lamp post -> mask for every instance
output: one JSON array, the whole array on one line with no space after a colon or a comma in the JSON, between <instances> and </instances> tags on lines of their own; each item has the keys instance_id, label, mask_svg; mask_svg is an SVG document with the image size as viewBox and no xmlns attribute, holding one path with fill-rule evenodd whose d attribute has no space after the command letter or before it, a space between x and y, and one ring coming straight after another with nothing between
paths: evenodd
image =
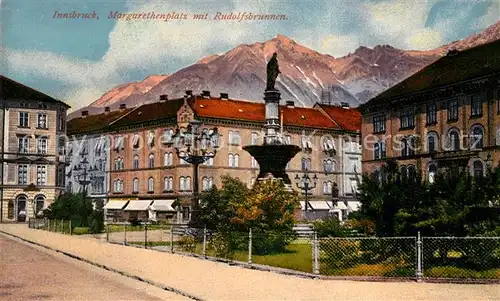
<instances>
[{"instance_id":1,"label":"lamp post","mask_svg":"<svg viewBox=\"0 0 500 301\"><path fill-rule=\"evenodd\" d=\"M80 185L83 186L83 196L86 197L87 193L87 186L91 181L87 179L87 171L92 171L86 167L90 164L84 155L85 154L81 154L82 159L79 164L74 167L73 170L80 173L74 176L75 181Z\"/></svg>"},{"instance_id":2,"label":"lamp post","mask_svg":"<svg viewBox=\"0 0 500 301\"><path fill-rule=\"evenodd\" d=\"M310 206L308 201L309 191L314 189L317 185L318 178L316 174L315 173L312 179L311 179L308 172L308 168L307 170L306 168L304 174L300 178L298 174L297 174L294 179L295 179L295 183L297 187L305 192L305 211L307 212L308 207Z\"/></svg>"},{"instance_id":3,"label":"lamp post","mask_svg":"<svg viewBox=\"0 0 500 301\"><path fill-rule=\"evenodd\" d=\"M168 144L173 146L179 159L183 160L193 165L193 200L192 221L197 222L197 218L196 214L199 209L199 178L198 173L199 165L214 157L219 146L219 141L220 135L217 128L207 129L201 130L202 125L200 121L196 120L192 120L186 129L182 131L177 126L177 128L171 140Z\"/></svg>"}]
</instances>

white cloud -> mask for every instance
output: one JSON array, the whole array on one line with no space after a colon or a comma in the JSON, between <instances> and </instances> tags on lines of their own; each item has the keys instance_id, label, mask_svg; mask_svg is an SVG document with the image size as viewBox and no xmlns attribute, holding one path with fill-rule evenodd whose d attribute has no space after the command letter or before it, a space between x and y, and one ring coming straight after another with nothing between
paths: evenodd
<instances>
[{"instance_id":1,"label":"white cloud","mask_svg":"<svg viewBox=\"0 0 500 301\"><path fill-rule=\"evenodd\" d=\"M482 17L478 18L476 22L473 24L473 28L477 30L481 30L492 25L500 20L500 1L496 0L493 0L491 5L489 6L487 11Z\"/></svg>"}]
</instances>

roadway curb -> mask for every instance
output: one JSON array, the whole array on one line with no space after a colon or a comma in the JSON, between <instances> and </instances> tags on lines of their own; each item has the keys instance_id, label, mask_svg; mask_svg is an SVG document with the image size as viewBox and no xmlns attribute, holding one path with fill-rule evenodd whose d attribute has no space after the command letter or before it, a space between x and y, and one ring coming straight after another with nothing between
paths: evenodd
<instances>
[{"instance_id":1,"label":"roadway curb","mask_svg":"<svg viewBox=\"0 0 500 301\"><path fill-rule=\"evenodd\" d=\"M135 275L101 264L94 262L70 253L63 251L32 241L11 233L1 230L0 229L0 233L13 237L27 243L35 245L55 252L60 253L72 258L112 272L143 282L173 293L178 294L193 300L202 301L206 300L199 297L175 288L158 283Z\"/></svg>"}]
</instances>

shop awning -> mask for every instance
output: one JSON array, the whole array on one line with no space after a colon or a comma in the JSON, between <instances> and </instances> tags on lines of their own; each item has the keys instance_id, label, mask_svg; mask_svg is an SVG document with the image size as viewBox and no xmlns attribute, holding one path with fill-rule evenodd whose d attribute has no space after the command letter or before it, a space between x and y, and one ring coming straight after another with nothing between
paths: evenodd
<instances>
[{"instance_id":1,"label":"shop awning","mask_svg":"<svg viewBox=\"0 0 500 301\"><path fill-rule=\"evenodd\" d=\"M348 209L344 202L340 201L338 201L336 205L333 209L336 210L334 209L341 210L346 210Z\"/></svg>"},{"instance_id":2,"label":"shop awning","mask_svg":"<svg viewBox=\"0 0 500 301\"><path fill-rule=\"evenodd\" d=\"M326 201L309 201L310 207L312 207L313 210L329 210L330 208L330 207Z\"/></svg>"},{"instance_id":3,"label":"shop awning","mask_svg":"<svg viewBox=\"0 0 500 301\"><path fill-rule=\"evenodd\" d=\"M124 211L147 211L149 207L153 201L151 200L133 200L128 203L129 204L125 207Z\"/></svg>"},{"instance_id":4,"label":"shop awning","mask_svg":"<svg viewBox=\"0 0 500 301\"><path fill-rule=\"evenodd\" d=\"M349 209L353 211L356 211L360 209L361 205L362 204L358 201L349 201L348 204Z\"/></svg>"},{"instance_id":5,"label":"shop awning","mask_svg":"<svg viewBox=\"0 0 500 301\"><path fill-rule=\"evenodd\" d=\"M174 200L155 200L151 206L150 205L150 210L155 211L159 211L163 212L170 211L174 211L175 213L176 209L171 205L176 201Z\"/></svg>"},{"instance_id":6,"label":"shop awning","mask_svg":"<svg viewBox=\"0 0 500 301\"><path fill-rule=\"evenodd\" d=\"M117 201L111 200L106 203L106 205L102 208L106 209L117 210L121 210L127 205L128 201Z\"/></svg>"}]
</instances>

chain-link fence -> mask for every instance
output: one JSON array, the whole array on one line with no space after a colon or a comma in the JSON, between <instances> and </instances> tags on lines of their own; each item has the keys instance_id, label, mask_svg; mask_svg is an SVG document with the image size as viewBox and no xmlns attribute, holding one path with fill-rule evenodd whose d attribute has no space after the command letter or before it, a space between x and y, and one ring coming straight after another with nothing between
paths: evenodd
<instances>
[{"instance_id":1,"label":"chain-link fence","mask_svg":"<svg viewBox=\"0 0 500 301\"><path fill-rule=\"evenodd\" d=\"M424 237L422 240L422 273L424 278L485 279L500 279L500 238L496 237Z\"/></svg>"},{"instance_id":2,"label":"chain-link fence","mask_svg":"<svg viewBox=\"0 0 500 301\"><path fill-rule=\"evenodd\" d=\"M460 281L477 280L491 280L500 282L500 237L414 237L318 237L316 232L297 232L289 230L271 231L252 229L244 231L214 231L204 228L191 228L184 224L150 224L132 225L128 223L106 225L104 233L100 234L99 238L114 243L151 249L164 252L188 254L230 262L234 262L268 269L273 267L307 273L313 276L352 278L360 277L385 278L400 278L420 280L441 279L452 279ZM30 219L28 227L61 233L74 234L79 228L71 228L71 222L62 220Z\"/></svg>"}]
</instances>

